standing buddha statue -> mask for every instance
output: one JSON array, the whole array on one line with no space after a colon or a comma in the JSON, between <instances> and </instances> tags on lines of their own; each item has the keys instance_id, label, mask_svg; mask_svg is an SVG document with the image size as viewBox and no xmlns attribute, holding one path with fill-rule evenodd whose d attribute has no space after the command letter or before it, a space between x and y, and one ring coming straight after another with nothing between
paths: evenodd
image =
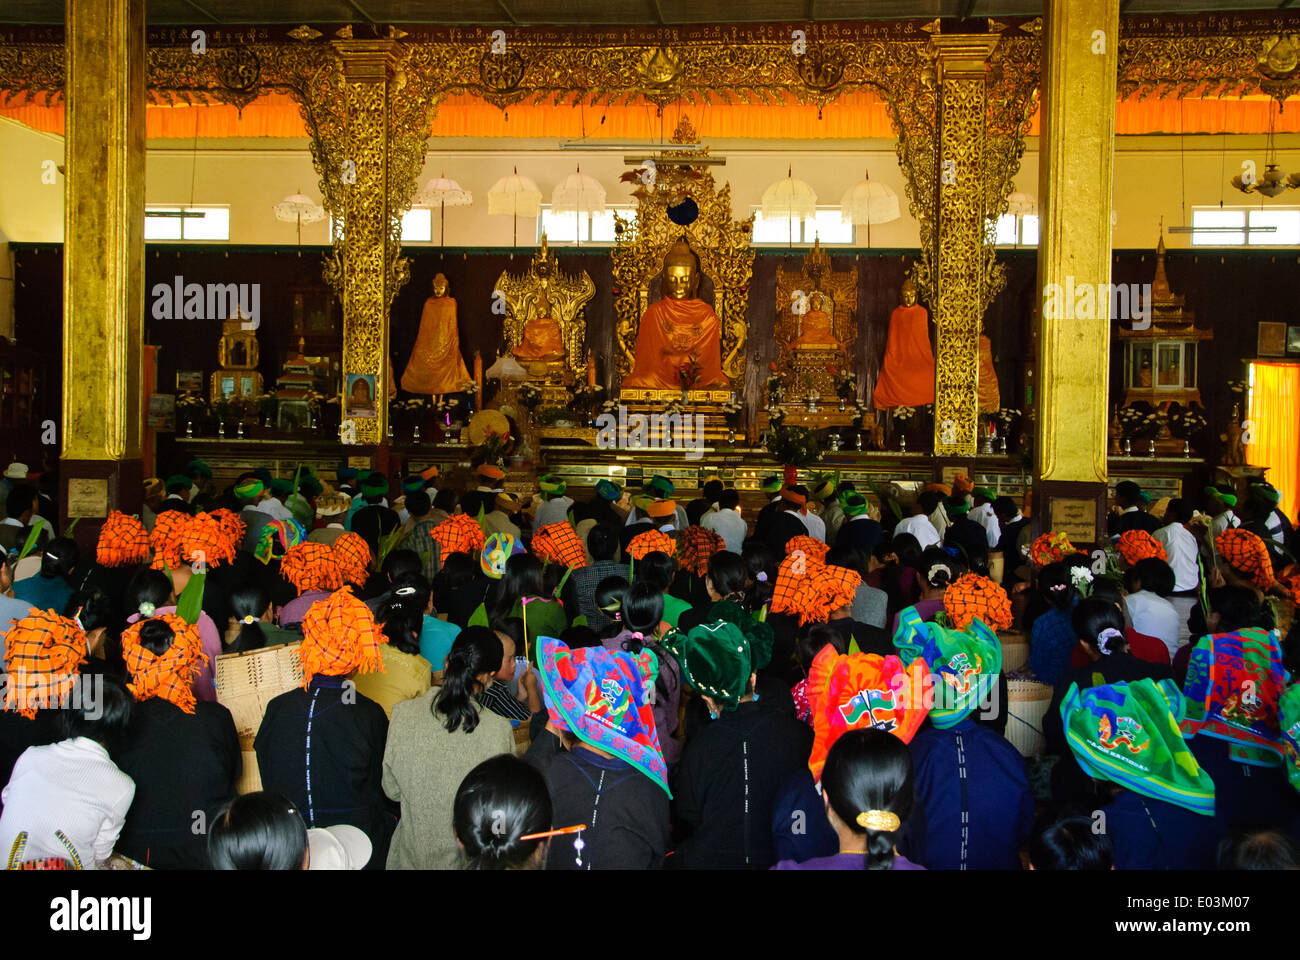
<instances>
[{"instance_id":1,"label":"standing buddha statue","mask_svg":"<svg viewBox=\"0 0 1300 960\"><path fill-rule=\"evenodd\" d=\"M935 363L928 330L928 311L917 303L917 290L914 281L907 279L900 289L900 305L891 312L886 349L881 371L873 396L873 404L876 409L923 406L934 402Z\"/></svg>"},{"instance_id":2,"label":"standing buddha statue","mask_svg":"<svg viewBox=\"0 0 1300 960\"><path fill-rule=\"evenodd\" d=\"M416 342L401 380L402 389L415 394L437 395L460 392L470 377L460 351L457 320L457 301L448 295L448 281L444 274L438 273L432 281L432 295L424 303Z\"/></svg>"}]
</instances>

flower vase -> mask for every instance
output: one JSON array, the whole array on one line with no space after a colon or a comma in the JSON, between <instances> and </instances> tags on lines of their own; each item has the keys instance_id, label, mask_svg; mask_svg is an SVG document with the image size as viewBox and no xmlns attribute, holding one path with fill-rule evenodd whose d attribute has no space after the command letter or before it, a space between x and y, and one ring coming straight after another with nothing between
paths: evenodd
<instances>
[{"instance_id":1,"label":"flower vase","mask_svg":"<svg viewBox=\"0 0 1300 960\"><path fill-rule=\"evenodd\" d=\"M387 430L386 435L388 440L394 440L394 431L393 426L391 420L387 423Z\"/></svg>"},{"instance_id":2,"label":"flower vase","mask_svg":"<svg viewBox=\"0 0 1300 960\"><path fill-rule=\"evenodd\" d=\"M846 413L847 403L845 398L840 398L838 405L838 409L840 413Z\"/></svg>"},{"instance_id":3,"label":"flower vase","mask_svg":"<svg viewBox=\"0 0 1300 960\"><path fill-rule=\"evenodd\" d=\"M186 422L186 438L193 438L193 425L192 421L188 420Z\"/></svg>"},{"instance_id":4,"label":"flower vase","mask_svg":"<svg viewBox=\"0 0 1300 960\"><path fill-rule=\"evenodd\" d=\"M817 398L810 394L806 399L806 409L808 413L814 413L818 412Z\"/></svg>"},{"instance_id":5,"label":"flower vase","mask_svg":"<svg viewBox=\"0 0 1300 960\"><path fill-rule=\"evenodd\" d=\"M906 434L900 434L900 452L905 454L906 450Z\"/></svg>"},{"instance_id":6,"label":"flower vase","mask_svg":"<svg viewBox=\"0 0 1300 960\"><path fill-rule=\"evenodd\" d=\"M838 432L832 432L830 439L830 448L832 452L838 452L840 449L840 436Z\"/></svg>"},{"instance_id":7,"label":"flower vase","mask_svg":"<svg viewBox=\"0 0 1300 960\"><path fill-rule=\"evenodd\" d=\"M237 438L242 439L245 437L244 426L242 419L238 424L237 429Z\"/></svg>"},{"instance_id":8,"label":"flower vase","mask_svg":"<svg viewBox=\"0 0 1300 960\"><path fill-rule=\"evenodd\" d=\"M1130 438L1125 438L1123 442L1123 448L1124 456L1128 457L1132 455L1132 444Z\"/></svg>"},{"instance_id":9,"label":"flower vase","mask_svg":"<svg viewBox=\"0 0 1300 960\"><path fill-rule=\"evenodd\" d=\"M225 427L224 420L219 420L218 425L218 438L225 439Z\"/></svg>"},{"instance_id":10,"label":"flower vase","mask_svg":"<svg viewBox=\"0 0 1300 960\"><path fill-rule=\"evenodd\" d=\"M420 428L418 424L413 428L413 442L417 444L420 442Z\"/></svg>"},{"instance_id":11,"label":"flower vase","mask_svg":"<svg viewBox=\"0 0 1300 960\"><path fill-rule=\"evenodd\" d=\"M734 428L729 427L727 435L727 441L729 445L734 446L736 439L736 434Z\"/></svg>"},{"instance_id":12,"label":"flower vase","mask_svg":"<svg viewBox=\"0 0 1300 960\"><path fill-rule=\"evenodd\" d=\"M855 431L854 444L854 448L857 452L862 450L862 432L859 430Z\"/></svg>"}]
</instances>

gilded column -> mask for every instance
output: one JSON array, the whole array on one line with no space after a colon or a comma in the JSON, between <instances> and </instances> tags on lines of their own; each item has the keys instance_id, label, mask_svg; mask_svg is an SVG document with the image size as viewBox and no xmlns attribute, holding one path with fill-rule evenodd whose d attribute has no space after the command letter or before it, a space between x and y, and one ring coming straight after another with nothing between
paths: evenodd
<instances>
[{"instance_id":1,"label":"gilded column","mask_svg":"<svg viewBox=\"0 0 1300 960\"><path fill-rule=\"evenodd\" d=\"M931 253L934 309L937 333L934 433L935 457L973 457L976 453L978 418L978 340L985 299L982 292L987 279L984 257L986 218L987 62L999 40L998 34L936 36L932 38L939 84L938 169L932 173L938 180L935 246Z\"/></svg>"},{"instance_id":2,"label":"gilded column","mask_svg":"<svg viewBox=\"0 0 1300 960\"><path fill-rule=\"evenodd\" d=\"M1039 380L1035 516L1043 529L1076 522L1075 537L1095 541L1104 529L1087 538L1085 500L1096 503L1096 524L1101 524L1105 502L1109 349L1109 288L1112 244L1111 212L1120 0L1046 0L1042 59L1039 207L1038 283L1042 292L1038 358ZM1083 319L1064 309L1064 292L1090 289L1099 308Z\"/></svg>"},{"instance_id":3,"label":"gilded column","mask_svg":"<svg viewBox=\"0 0 1300 960\"><path fill-rule=\"evenodd\" d=\"M62 481L64 514L91 520L78 525L77 534L93 543L93 534L110 507L139 510L142 418L140 363L144 301L143 276L143 226L145 154L145 61L144 0L67 0L65 37L66 165L63 283Z\"/></svg>"}]
</instances>

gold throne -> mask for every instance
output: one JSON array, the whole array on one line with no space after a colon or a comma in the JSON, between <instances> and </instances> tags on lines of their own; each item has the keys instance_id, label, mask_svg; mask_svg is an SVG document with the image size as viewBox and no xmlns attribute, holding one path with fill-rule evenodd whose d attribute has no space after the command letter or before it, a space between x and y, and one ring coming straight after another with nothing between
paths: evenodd
<instances>
[{"instance_id":1,"label":"gold throne","mask_svg":"<svg viewBox=\"0 0 1300 960\"><path fill-rule=\"evenodd\" d=\"M612 254L617 324L613 382L621 384L633 368L640 321L650 304L664 296L663 273L665 255L683 235L699 259L701 277L697 296L711 306L720 321L722 369L730 385L698 390L663 390L623 387L619 395L624 402L660 404L683 396L692 406L720 406L743 388L747 326L745 313L755 251L750 246L753 216L741 221L732 219L729 183L717 188L707 165L690 163L708 156L708 147L696 151L671 149L671 144L695 143L698 137L688 118L682 117L666 151L654 157L654 165L633 195L639 200L634 220L615 216L615 244ZM685 227L671 221L667 210L690 199L698 206L698 217Z\"/></svg>"},{"instance_id":2,"label":"gold throne","mask_svg":"<svg viewBox=\"0 0 1300 960\"><path fill-rule=\"evenodd\" d=\"M804 403L810 397L820 402L838 402L835 379L828 368L852 368L858 330L856 321L858 274L856 267L848 271L834 272L830 259L817 240L798 272L788 271L780 265L777 272L776 299L777 316L774 332L778 347L777 365L785 388L783 403Z\"/></svg>"}]
</instances>

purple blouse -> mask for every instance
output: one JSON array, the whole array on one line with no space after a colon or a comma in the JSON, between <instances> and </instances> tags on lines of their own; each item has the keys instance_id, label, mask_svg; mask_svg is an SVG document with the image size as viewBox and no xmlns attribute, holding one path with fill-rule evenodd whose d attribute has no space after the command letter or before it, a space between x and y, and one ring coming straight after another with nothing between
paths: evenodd
<instances>
[{"instance_id":1,"label":"purple blouse","mask_svg":"<svg viewBox=\"0 0 1300 960\"><path fill-rule=\"evenodd\" d=\"M830 856L815 858L800 863L790 860L779 861L771 870L855 870L862 871L864 867L864 854L838 853ZM925 870L925 868L908 860L905 857L895 854L893 866L893 870Z\"/></svg>"}]
</instances>

